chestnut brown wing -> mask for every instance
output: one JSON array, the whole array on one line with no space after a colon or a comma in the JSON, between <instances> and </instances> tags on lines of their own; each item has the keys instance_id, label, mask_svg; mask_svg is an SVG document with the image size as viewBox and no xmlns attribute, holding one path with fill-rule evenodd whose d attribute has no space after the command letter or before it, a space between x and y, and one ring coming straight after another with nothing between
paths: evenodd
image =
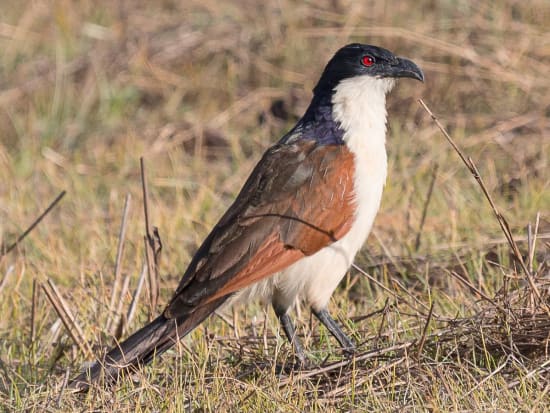
<instances>
[{"instance_id":1,"label":"chestnut brown wing","mask_svg":"<svg viewBox=\"0 0 550 413\"><path fill-rule=\"evenodd\" d=\"M289 145L276 145L267 151L248 179L237 198L203 243L192 260L164 314L168 318L179 317L193 312L199 307L244 288L289 266L304 256L311 255L345 235L351 227L355 212L354 191L354 155L343 145L317 145L312 141L304 141Z\"/></svg>"}]
</instances>

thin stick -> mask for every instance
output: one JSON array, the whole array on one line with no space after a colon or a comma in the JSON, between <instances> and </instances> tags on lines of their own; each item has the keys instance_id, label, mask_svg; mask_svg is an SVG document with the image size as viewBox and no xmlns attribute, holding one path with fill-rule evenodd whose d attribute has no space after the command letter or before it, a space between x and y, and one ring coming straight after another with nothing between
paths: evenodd
<instances>
[{"instance_id":1,"label":"thin stick","mask_svg":"<svg viewBox=\"0 0 550 413\"><path fill-rule=\"evenodd\" d=\"M389 276L390 278L393 283L400 287L402 291L408 295L417 303L422 306L425 310L429 310L429 308L426 304L421 301L410 292L398 279L390 275ZM418 308L416 311L418 312Z\"/></svg>"},{"instance_id":2,"label":"thin stick","mask_svg":"<svg viewBox=\"0 0 550 413\"><path fill-rule=\"evenodd\" d=\"M353 269L354 268L371 281L375 284L394 297L397 301L397 302L401 301L408 305L410 308L416 312L419 312L419 310L409 302L401 296L388 288L381 283L376 279L369 274L364 270L357 265L356 264L352 264Z\"/></svg>"},{"instance_id":3,"label":"thin stick","mask_svg":"<svg viewBox=\"0 0 550 413\"><path fill-rule=\"evenodd\" d=\"M529 249L529 269L531 273L533 273L533 269L534 257L536 249L536 243L538 235L540 220L540 212L537 212L535 224L535 227L532 239L532 242L530 242Z\"/></svg>"},{"instance_id":4,"label":"thin stick","mask_svg":"<svg viewBox=\"0 0 550 413\"><path fill-rule=\"evenodd\" d=\"M122 310L124 301L124 297L127 293L129 288L130 275L129 274L125 277L121 292L120 297L116 311L116 318L115 331L113 331L113 335L117 340L121 337L124 332L125 327L126 323L126 318Z\"/></svg>"},{"instance_id":5,"label":"thin stick","mask_svg":"<svg viewBox=\"0 0 550 413\"><path fill-rule=\"evenodd\" d=\"M135 311L137 307L137 303L139 299L144 282L147 271L147 266L148 265L144 264L138 281L138 284L134 292L131 303L129 309L127 313L126 322L128 326L134 317Z\"/></svg>"},{"instance_id":6,"label":"thin stick","mask_svg":"<svg viewBox=\"0 0 550 413\"><path fill-rule=\"evenodd\" d=\"M384 252L390 261L392 265L394 265L398 272L403 274L407 272L406 271L391 253L385 244L375 231L372 231L372 233L377 240L381 246ZM427 310L428 310L428 306L423 303L419 300L413 295L395 278L390 275L391 281L397 285L408 295L416 302ZM415 311L419 311L416 308L412 307Z\"/></svg>"},{"instance_id":7,"label":"thin stick","mask_svg":"<svg viewBox=\"0 0 550 413\"><path fill-rule=\"evenodd\" d=\"M141 177L142 185L143 201L144 211L145 225L146 235L149 239L151 234L150 227L148 209L148 190L146 178L145 173L145 167L144 158L140 156L140 163Z\"/></svg>"},{"instance_id":8,"label":"thin stick","mask_svg":"<svg viewBox=\"0 0 550 413\"><path fill-rule=\"evenodd\" d=\"M395 258L378 234L375 230L372 230L371 233L376 239L377 241L380 245L384 253L395 267L399 272L404 273L406 272L404 268L400 265L400 263L395 260Z\"/></svg>"},{"instance_id":9,"label":"thin stick","mask_svg":"<svg viewBox=\"0 0 550 413\"><path fill-rule=\"evenodd\" d=\"M415 342L411 341L391 346L383 349L373 350L352 358L352 359L333 363L327 366L306 372L298 373L297 378L303 379L340 368L357 362L377 357L392 352L406 349L412 346ZM292 378L287 378L279 382L279 387L282 387L288 383Z\"/></svg>"},{"instance_id":10,"label":"thin stick","mask_svg":"<svg viewBox=\"0 0 550 413\"><path fill-rule=\"evenodd\" d=\"M147 237L148 236L144 236L145 250L145 255L148 272L149 301L149 317L151 321L154 316L156 307L156 302L157 294L154 293L157 290L156 279L154 275L154 260L151 255L152 255L151 249L149 247L149 243Z\"/></svg>"},{"instance_id":11,"label":"thin stick","mask_svg":"<svg viewBox=\"0 0 550 413\"><path fill-rule=\"evenodd\" d=\"M528 372L523 378L523 381L543 372L550 371L550 359L549 359L544 362L544 363ZM508 384L507 388L510 389L516 386L521 383L522 383L522 381L518 379Z\"/></svg>"},{"instance_id":12,"label":"thin stick","mask_svg":"<svg viewBox=\"0 0 550 413\"><path fill-rule=\"evenodd\" d=\"M110 331L113 320L113 316L116 300L121 301L122 295L118 298L117 295L119 288L121 272L121 264L124 248L128 217L130 208L131 196L128 192L126 197L123 212L119 233L116 259L115 266L113 286L111 294L111 298L109 306L109 322L108 320L106 331Z\"/></svg>"},{"instance_id":13,"label":"thin stick","mask_svg":"<svg viewBox=\"0 0 550 413\"><path fill-rule=\"evenodd\" d=\"M373 347L376 348L378 347L378 343L381 337L385 322L386 321L389 307L389 299L390 298L386 297L384 307L382 310L382 319L379 326L377 335L375 338L374 342Z\"/></svg>"},{"instance_id":14,"label":"thin stick","mask_svg":"<svg viewBox=\"0 0 550 413\"><path fill-rule=\"evenodd\" d=\"M483 379L474 387L470 390L463 396L462 396L461 400L469 396L476 390L479 388L486 382L497 374L503 369L504 369L509 362L511 356L509 355L504 362L493 371L489 374Z\"/></svg>"},{"instance_id":15,"label":"thin stick","mask_svg":"<svg viewBox=\"0 0 550 413\"><path fill-rule=\"evenodd\" d=\"M31 308L30 331L30 335L29 346L34 349L34 345L36 337L36 314L38 302L38 297L40 284L35 277L32 285L32 299Z\"/></svg>"},{"instance_id":16,"label":"thin stick","mask_svg":"<svg viewBox=\"0 0 550 413\"><path fill-rule=\"evenodd\" d=\"M70 374L70 367L67 367L61 389L60 390L57 398L56 403L57 408L61 408L61 404L62 396L67 386L69 380Z\"/></svg>"},{"instance_id":17,"label":"thin stick","mask_svg":"<svg viewBox=\"0 0 550 413\"><path fill-rule=\"evenodd\" d=\"M478 183L482 191L489 203L495 215L513 253L523 270L529 283L531 289L538 299L541 304L542 302L540 293L532 278L532 275L526 265L511 232L510 228L505 218L501 215L496 206L482 179L478 169L470 157L467 158L457 145L437 118L424 102L422 99L418 99L419 103L426 111L451 145ZM550 314L550 309L546 308L546 309Z\"/></svg>"},{"instance_id":18,"label":"thin stick","mask_svg":"<svg viewBox=\"0 0 550 413\"><path fill-rule=\"evenodd\" d=\"M428 327L432 318L433 310L434 306L434 302L432 301L426 322L424 326L424 327L421 339L419 343L417 355L419 359L420 358L422 354L423 349L426 339Z\"/></svg>"},{"instance_id":19,"label":"thin stick","mask_svg":"<svg viewBox=\"0 0 550 413\"><path fill-rule=\"evenodd\" d=\"M93 352L87 341L85 340L83 332L75 320L71 312L59 293L54 283L49 278L46 284L42 284L42 287L47 297L73 340L84 354L87 358L93 358Z\"/></svg>"},{"instance_id":20,"label":"thin stick","mask_svg":"<svg viewBox=\"0 0 550 413\"><path fill-rule=\"evenodd\" d=\"M230 329L234 331L234 324L223 312L216 310L214 313L214 315L221 319L224 323L228 325ZM239 337L235 337L235 339L239 340Z\"/></svg>"},{"instance_id":21,"label":"thin stick","mask_svg":"<svg viewBox=\"0 0 550 413\"><path fill-rule=\"evenodd\" d=\"M420 245L422 232L427 214L428 207L431 200L432 195L437 175L439 164L435 163L434 167L433 167L431 179L428 191L424 205L420 223L418 231L415 242L415 252L418 252Z\"/></svg>"},{"instance_id":22,"label":"thin stick","mask_svg":"<svg viewBox=\"0 0 550 413\"><path fill-rule=\"evenodd\" d=\"M158 274L158 269L156 264L158 261L158 257L155 253L155 239L151 234L151 228L149 219L148 194L148 189L145 170L145 165L144 158L140 156L140 163L142 186L145 223L145 228L146 234L144 238L145 242L147 269L148 267L149 295L149 303L150 309L149 318L152 319L155 314L159 295ZM159 241L160 248L158 249L159 253L162 248L158 234L158 230L155 231L155 236Z\"/></svg>"},{"instance_id":23,"label":"thin stick","mask_svg":"<svg viewBox=\"0 0 550 413\"><path fill-rule=\"evenodd\" d=\"M43 213L39 215L29 227L17 238L15 242L8 247L4 249L5 248L0 248L0 258L7 254L18 246L25 238L42 220L57 204L65 196L66 192L64 189L46 209L45 209Z\"/></svg>"},{"instance_id":24,"label":"thin stick","mask_svg":"<svg viewBox=\"0 0 550 413\"><path fill-rule=\"evenodd\" d=\"M470 169L473 173L474 177L480 186L494 213L504 234L507 239L516 259L517 259L525 273L531 285L531 287L539 299L539 301L541 297L539 292L531 277L531 274L526 266L525 262L521 253L514 239L508 223L505 218L501 215L487 189L477 167L473 162L472 158L468 157L468 161L470 165Z\"/></svg>"},{"instance_id":25,"label":"thin stick","mask_svg":"<svg viewBox=\"0 0 550 413\"><path fill-rule=\"evenodd\" d=\"M531 258L532 258L531 254L533 242L533 235L531 222L528 222L527 227L527 238L528 256L528 260L527 265L530 273L533 273L533 263Z\"/></svg>"},{"instance_id":26,"label":"thin stick","mask_svg":"<svg viewBox=\"0 0 550 413\"><path fill-rule=\"evenodd\" d=\"M264 317L263 328L263 332L262 337L263 335L263 345L264 355L267 356L269 352L268 351L269 348L268 343L268 316L267 309L264 305L263 310Z\"/></svg>"},{"instance_id":27,"label":"thin stick","mask_svg":"<svg viewBox=\"0 0 550 413\"><path fill-rule=\"evenodd\" d=\"M337 396L342 393L347 392L347 393L352 392L368 381L372 380L373 377L378 377L379 374L385 371L390 370L402 363L405 359L405 357L401 357L392 362L388 364L383 364L379 367L371 371L366 375L360 378L354 382L352 387L347 383L328 392L323 395L325 398Z\"/></svg>"},{"instance_id":28,"label":"thin stick","mask_svg":"<svg viewBox=\"0 0 550 413\"><path fill-rule=\"evenodd\" d=\"M14 265L10 265L6 271L5 275L4 276L0 281L0 292L2 292L2 291L7 284L7 282L9 278L14 271Z\"/></svg>"},{"instance_id":29,"label":"thin stick","mask_svg":"<svg viewBox=\"0 0 550 413\"><path fill-rule=\"evenodd\" d=\"M466 286L476 293L482 298L490 303L502 312L504 313L505 309L475 286L467 279L455 271L449 271L450 274L461 282Z\"/></svg>"},{"instance_id":30,"label":"thin stick","mask_svg":"<svg viewBox=\"0 0 550 413\"><path fill-rule=\"evenodd\" d=\"M238 340L240 337L239 328L238 317L238 313L234 305L232 308L232 310L233 328L235 336Z\"/></svg>"}]
</instances>

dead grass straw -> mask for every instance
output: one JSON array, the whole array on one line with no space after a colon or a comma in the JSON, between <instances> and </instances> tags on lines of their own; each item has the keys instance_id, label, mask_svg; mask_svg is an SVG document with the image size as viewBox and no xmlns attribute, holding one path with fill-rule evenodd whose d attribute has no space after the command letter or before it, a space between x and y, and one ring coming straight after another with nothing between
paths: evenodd
<instances>
[{"instance_id":1,"label":"dead grass straw","mask_svg":"<svg viewBox=\"0 0 550 413\"><path fill-rule=\"evenodd\" d=\"M537 298L539 303L550 317L550 308L546 303L542 302L542 297L532 277L531 273L527 267L509 226L507 221L497 208L472 158L466 156L454 141L446 130L422 99L419 99L419 103L426 111L451 145L476 180L489 203L500 226L516 259L520 265L529 283L532 292Z\"/></svg>"},{"instance_id":2,"label":"dead grass straw","mask_svg":"<svg viewBox=\"0 0 550 413\"><path fill-rule=\"evenodd\" d=\"M111 331L111 327L113 322L113 317L118 314L115 310L115 302L119 302L118 306L120 307L124 292L123 290L119 296L118 293L122 268L122 259L127 228L128 216L130 210L131 200L131 195L127 194L124 205L123 213L119 232L117 252L115 264L113 287L112 286L111 299L109 305L109 313L113 316L110 316L107 322L106 331Z\"/></svg>"},{"instance_id":3,"label":"dead grass straw","mask_svg":"<svg viewBox=\"0 0 550 413\"><path fill-rule=\"evenodd\" d=\"M85 338L85 336L81 328L77 323L72 313L52 280L48 279L46 284L42 284L42 287L48 299L56 312L63 323L69 334L75 343L80 349L86 358L93 359L93 352Z\"/></svg>"},{"instance_id":4,"label":"dead grass straw","mask_svg":"<svg viewBox=\"0 0 550 413\"><path fill-rule=\"evenodd\" d=\"M12 244L7 247L0 248L0 259L7 254L17 247L26 237L44 218L61 200L66 194L66 190L63 190L49 205L31 224Z\"/></svg>"}]
</instances>

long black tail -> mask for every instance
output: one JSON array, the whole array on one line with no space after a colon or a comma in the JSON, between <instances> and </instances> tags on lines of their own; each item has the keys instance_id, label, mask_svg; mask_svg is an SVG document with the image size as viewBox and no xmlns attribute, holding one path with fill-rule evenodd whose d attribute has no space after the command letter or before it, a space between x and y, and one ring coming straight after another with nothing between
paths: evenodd
<instances>
[{"instance_id":1,"label":"long black tail","mask_svg":"<svg viewBox=\"0 0 550 413\"><path fill-rule=\"evenodd\" d=\"M178 340L190 332L224 302L227 297L223 297L198 308L192 313L176 319L169 319L161 315L109 351L102 361L98 361L88 369L83 372L70 383L69 388L85 391L89 389L90 385L102 380L106 383L111 383L117 380L121 373L131 370L148 363L156 356L171 348Z\"/></svg>"}]
</instances>

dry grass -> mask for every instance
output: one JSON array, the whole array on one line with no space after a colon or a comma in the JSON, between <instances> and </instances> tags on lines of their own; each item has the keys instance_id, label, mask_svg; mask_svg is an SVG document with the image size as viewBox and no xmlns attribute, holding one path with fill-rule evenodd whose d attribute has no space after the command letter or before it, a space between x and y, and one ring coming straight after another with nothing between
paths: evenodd
<instances>
[{"instance_id":1,"label":"dry grass","mask_svg":"<svg viewBox=\"0 0 550 413\"><path fill-rule=\"evenodd\" d=\"M550 61L549 6L546 0L486 2L346 2L237 1L226 3L190 0L183 2L35 2L3 3L0 26L0 247L9 248L63 189L68 194L12 251L0 257L0 403L4 410L233 411L397 411L542 411L549 408L550 378L549 255ZM64 383L88 358L143 323L165 303L197 246L233 198L263 150L287 130L306 107L314 82L333 51L350 40L379 44L415 60L427 73L425 86L403 81L390 98L390 175L375 228L354 269L333 298L331 307L361 347L355 360L344 359L333 340L299 307L298 327L313 360L310 370L291 371L292 354L271 313L256 304L232 316L214 317L132 380L124 380L112 390L97 389L82 397L64 392ZM154 308L155 277L147 277L139 158L143 155L147 167L149 226L158 226L162 244L159 304ZM519 250L513 252L480 188L416 99L426 102L467 156L471 156L499 212L505 216Z\"/></svg>"}]
</instances>

